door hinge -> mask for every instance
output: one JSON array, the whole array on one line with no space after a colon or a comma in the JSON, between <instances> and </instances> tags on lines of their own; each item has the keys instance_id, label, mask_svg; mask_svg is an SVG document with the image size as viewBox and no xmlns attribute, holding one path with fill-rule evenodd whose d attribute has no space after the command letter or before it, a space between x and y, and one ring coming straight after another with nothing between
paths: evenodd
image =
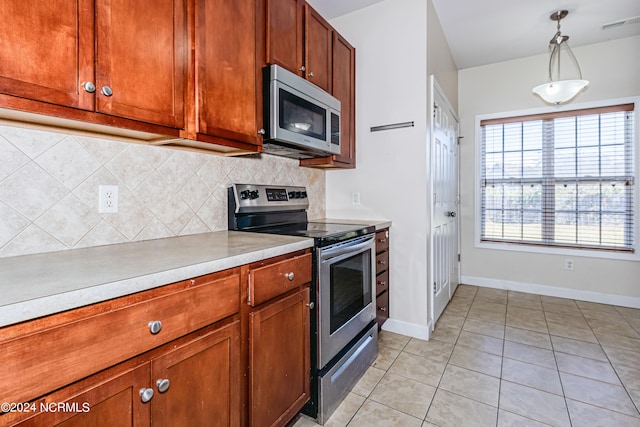
<instances>
[{"instance_id":1,"label":"door hinge","mask_svg":"<svg viewBox=\"0 0 640 427\"><path fill-rule=\"evenodd\" d=\"M433 284L433 292L435 293L437 289L437 285L435 281Z\"/></svg>"},{"instance_id":2,"label":"door hinge","mask_svg":"<svg viewBox=\"0 0 640 427\"><path fill-rule=\"evenodd\" d=\"M461 260L461 254L458 254L457 259L458 257L458 262L462 261Z\"/></svg>"},{"instance_id":3,"label":"door hinge","mask_svg":"<svg viewBox=\"0 0 640 427\"><path fill-rule=\"evenodd\" d=\"M458 146L461 142L461 140L465 137L463 136L459 136L457 139Z\"/></svg>"}]
</instances>

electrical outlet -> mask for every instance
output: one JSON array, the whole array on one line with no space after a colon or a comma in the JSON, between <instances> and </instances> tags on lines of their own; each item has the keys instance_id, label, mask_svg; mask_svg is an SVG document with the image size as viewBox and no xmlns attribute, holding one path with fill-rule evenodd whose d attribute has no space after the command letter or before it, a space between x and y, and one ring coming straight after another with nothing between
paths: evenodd
<instances>
[{"instance_id":1,"label":"electrical outlet","mask_svg":"<svg viewBox=\"0 0 640 427\"><path fill-rule=\"evenodd\" d=\"M569 258L565 259L565 270L573 271L574 269L574 260L572 259L567 259Z\"/></svg>"},{"instance_id":2,"label":"electrical outlet","mask_svg":"<svg viewBox=\"0 0 640 427\"><path fill-rule=\"evenodd\" d=\"M99 200L98 213L118 213L118 185L99 185Z\"/></svg>"},{"instance_id":3,"label":"electrical outlet","mask_svg":"<svg viewBox=\"0 0 640 427\"><path fill-rule=\"evenodd\" d=\"M352 205L359 205L361 204L360 193L358 192L352 192Z\"/></svg>"}]
</instances>

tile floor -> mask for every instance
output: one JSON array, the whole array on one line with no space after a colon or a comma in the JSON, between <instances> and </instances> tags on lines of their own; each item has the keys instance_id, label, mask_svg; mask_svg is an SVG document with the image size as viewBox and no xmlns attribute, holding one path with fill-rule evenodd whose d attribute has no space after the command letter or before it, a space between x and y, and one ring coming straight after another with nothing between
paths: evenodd
<instances>
[{"instance_id":1,"label":"tile floor","mask_svg":"<svg viewBox=\"0 0 640 427\"><path fill-rule=\"evenodd\" d=\"M387 427L468 426L640 426L640 310L516 292L461 285L438 322L430 342L383 331L380 336L378 358L328 421L325 426L383 426ZM295 427L316 426L313 421L303 416L294 423Z\"/></svg>"}]
</instances>

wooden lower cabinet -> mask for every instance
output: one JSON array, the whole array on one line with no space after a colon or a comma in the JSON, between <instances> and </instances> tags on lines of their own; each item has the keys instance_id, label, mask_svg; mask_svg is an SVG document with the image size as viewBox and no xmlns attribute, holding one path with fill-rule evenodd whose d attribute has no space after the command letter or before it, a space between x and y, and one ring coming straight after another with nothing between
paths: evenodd
<instances>
[{"instance_id":1,"label":"wooden lower cabinet","mask_svg":"<svg viewBox=\"0 0 640 427\"><path fill-rule=\"evenodd\" d=\"M0 416L0 425L10 425L47 427L54 426L83 426L126 427L149 426L240 426L240 334L239 321L218 328L207 328L189 339L179 340L133 360L65 388L33 403L37 409L50 408L50 412L43 412L16 424L7 424ZM148 401L143 396L146 392L150 397Z\"/></svg>"},{"instance_id":2,"label":"wooden lower cabinet","mask_svg":"<svg viewBox=\"0 0 640 427\"><path fill-rule=\"evenodd\" d=\"M250 410L249 421L251 427L272 426L283 426L296 414L308 400L310 395L310 369L309 288L305 287L294 294L271 302L250 313L249 338L249 400Z\"/></svg>"},{"instance_id":3,"label":"wooden lower cabinet","mask_svg":"<svg viewBox=\"0 0 640 427\"><path fill-rule=\"evenodd\" d=\"M307 249L269 259L25 322L0 328L0 346L3 357L0 372L0 402L27 402L23 409L0 413L0 426L96 426L100 427L185 426L285 426L310 398L310 312L311 252Z\"/></svg>"},{"instance_id":4,"label":"wooden lower cabinet","mask_svg":"<svg viewBox=\"0 0 640 427\"><path fill-rule=\"evenodd\" d=\"M388 228L376 232L376 319L379 330L389 317L389 232Z\"/></svg>"},{"instance_id":5,"label":"wooden lower cabinet","mask_svg":"<svg viewBox=\"0 0 640 427\"><path fill-rule=\"evenodd\" d=\"M155 426L240 426L240 335L239 322L235 322L230 325L205 335L152 360L151 365L151 382L155 393L151 403L151 424ZM169 384L165 391L164 384Z\"/></svg>"}]
</instances>

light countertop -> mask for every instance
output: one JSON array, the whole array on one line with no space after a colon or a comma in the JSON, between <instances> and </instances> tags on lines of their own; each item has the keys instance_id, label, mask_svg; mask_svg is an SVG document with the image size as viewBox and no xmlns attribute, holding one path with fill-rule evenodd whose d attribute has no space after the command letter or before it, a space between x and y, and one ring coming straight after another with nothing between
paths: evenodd
<instances>
[{"instance_id":1,"label":"light countertop","mask_svg":"<svg viewBox=\"0 0 640 427\"><path fill-rule=\"evenodd\" d=\"M0 258L0 326L11 324L141 291L303 249L313 247L313 239L297 237L230 231L222 231L194 235L23 256Z\"/></svg>"}]
</instances>

